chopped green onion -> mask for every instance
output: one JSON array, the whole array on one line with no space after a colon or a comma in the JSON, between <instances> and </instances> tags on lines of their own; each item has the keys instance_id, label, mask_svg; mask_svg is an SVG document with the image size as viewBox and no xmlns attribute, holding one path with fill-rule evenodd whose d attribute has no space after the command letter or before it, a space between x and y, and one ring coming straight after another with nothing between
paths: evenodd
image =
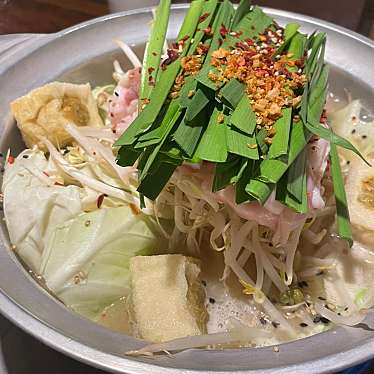
<instances>
[{"instance_id":1,"label":"chopped green onion","mask_svg":"<svg viewBox=\"0 0 374 374\"><path fill-rule=\"evenodd\" d=\"M337 216L337 221L339 236L348 242L351 247L353 245L352 232L350 224L349 214L347 201L343 178L341 171L339 157L337 152L336 145L332 143L330 147L330 152L331 172L333 183L335 198L336 202Z\"/></svg>"},{"instance_id":2,"label":"chopped green onion","mask_svg":"<svg viewBox=\"0 0 374 374\"><path fill-rule=\"evenodd\" d=\"M265 203L269 197L275 186L274 184L267 184L261 181L256 179L252 179L247 185L245 189L246 193L253 197L255 199L261 204L265 204Z\"/></svg>"},{"instance_id":3,"label":"chopped green onion","mask_svg":"<svg viewBox=\"0 0 374 374\"><path fill-rule=\"evenodd\" d=\"M225 162L227 158L228 154L226 135L227 120L227 116L224 115L223 111L216 108L213 112L206 130L203 135L196 151L198 157L203 160L214 162Z\"/></svg>"},{"instance_id":4,"label":"chopped green onion","mask_svg":"<svg viewBox=\"0 0 374 374\"><path fill-rule=\"evenodd\" d=\"M215 173L212 190L215 192L223 189L230 184L236 183L238 179L238 175L242 168L243 162L242 158L235 155L229 155L229 156L226 162L216 164Z\"/></svg>"},{"instance_id":5,"label":"chopped green onion","mask_svg":"<svg viewBox=\"0 0 374 374\"><path fill-rule=\"evenodd\" d=\"M153 88L149 83L151 81L156 82L159 70L163 46L165 41L169 18L170 10L171 0L161 0L158 6L156 9L153 24L151 28L150 37L146 47L143 63L140 90L140 98L143 99L147 98L148 99ZM141 99L140 101L140 107L141 105Z\"/></svg>"},{"instance_id":6,"label":"chopped green onion","mask_svg":"<svg viewBox=\"0 0 374 374\"><path fill-rule=\"evenodd\" d=\"M235 15L232 21L231 29L235 29L238 24L240 23L243 18L244 17L248 14L251 9L251 0L241 0L239 5L235 13Z\"/></svg>"},{"instance_id":7,"label":"chopped green onion","mask_svg":"<svg viewBox=\"0 0 374 374\"><path fill-rule=\"evenodd\" d=\"M156 119L167 97L180 69L180 60L187 52L193 35L198 24L204 4L204 0L194 0L191 4L178 36L178 41L188 36L188 38L184 43L182 52L177 60L173 62L161 73L160 78L153 90L150 97L150 102L144 109L130 126L115 143L115 146L129 145L134 143L137 135L147 130Z\"/></svg>"},{"instance_id":8,"label":"chopped green onion","mask_svg":"<svg viewBox=\"0 0 374 374\"><path fill-rule=\"evenodd\" d=\"M295 161L291 165L288 171L288 177L287 190L300 204L303 200L304 186L304 179L306 175L306 148L304 148L297 157Z\"/></svg>"},{"instance_id":9,"label":"chopped green onion","mask_svg":"<svg viewBox=\"0 0 374 374\"><path fill-rule=\"evenodd\" d=\"M260 174L258 177L258 179L266 183L277 183L282 175L284 174L288 167L288 164L280 160L274 159L265 159L260 165Z\"/></svg>"},{"instance_id":10,"label":"chopped green onion","mask_svg":"<svg viewBox=\"0 0 374 374\"><path fill-rule=\"evenodd\" d=\"M245 94L245 88L244 84L235 79L231 79L220 91L219 96L219 98L224 100L225 104L228 103L229 106L233 109L235 109L241 100L241 99Z\"/></svg>"},{"instance_id":11,"label":"chopped green onion","mask_svg":"<svg viewBox=\"0 0 374 374\"><path fill-rule=\"evenodd\" d=\"M286 25L284 32L284 41L282 44L276 51L273 55L273 59L274 58L279 55L285 50L288 48L293 37L296 35L300 25L296 23L290 23Z\"/></svg>"},{"instance_id":12,"label":"chopped green onion","mask_svg":"<svg viewBox=\"0 0 374 374\"><path fill-rule=\"evenodd\" d=\"M240 130L250 135L254 132L256 125L256 118L255 114L252 110L250 100L247 95L243 95L240 101L233 112L231 118L231 124Z\"/></svg>"},{"instance_id":13,"label":"chopped green onion","mask_svg":"<svg viewBox=\"0 0 374 374\"><path fill-rule=\"evenodd\" d=\"M256 142L256 138L242 132L231 126L227 126L226 132L227 142L227 148L229 152L238 155L251 159L255 159L255 160L259 159L258 148Z\"/></svg>"},{"instance_id":14,"label":"chopped green onion","mask_svg":"<svg viewBox=\"0 0 374 374\"><path fill-rule=\"evenodd\" d=\"M268 154L268 158L272 159L287 155L288 153L289 141L291 124L292 120L292 108L286 108L282 110L282 116L275 122L274 126L276 133L272 140L272 143L269 148Z\"/></svg>"}]
</instances>

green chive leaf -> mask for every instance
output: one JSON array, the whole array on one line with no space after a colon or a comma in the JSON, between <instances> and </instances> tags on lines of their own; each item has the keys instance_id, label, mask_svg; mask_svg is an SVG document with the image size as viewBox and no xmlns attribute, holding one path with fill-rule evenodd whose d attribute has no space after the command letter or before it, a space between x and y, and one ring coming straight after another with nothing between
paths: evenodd
<instances>
[{"instance_id":1,"label":"green chive leaf","mask_svg":"<svg viewBox=\"0 0 374 374\"><path fill-rule=\"evenodd\" d=\"M350 247L353 245L352 231L350 223L348 207L345 189L344 186L344 182L341 170L339 157L337 151L335 144L331 144L330 152L331 172L333 183L336 204L337 214L337 221L339 236L348 242Z\"/></svg>"},{"instance_id":2,"label":"green chive leaf","mask_svg":"<svg viewBox=\"0 0 374 374\"><path fill-rule=\"evenodd\" d=\"M291 125L292 119L292 108L286 108L282 110L282 116L275 122L274 126L276 133L272 140L272 143L269 148L268 154L268 158L272 159L287 155L288 151L290 132Z\"/></svg>"}]
</instances>

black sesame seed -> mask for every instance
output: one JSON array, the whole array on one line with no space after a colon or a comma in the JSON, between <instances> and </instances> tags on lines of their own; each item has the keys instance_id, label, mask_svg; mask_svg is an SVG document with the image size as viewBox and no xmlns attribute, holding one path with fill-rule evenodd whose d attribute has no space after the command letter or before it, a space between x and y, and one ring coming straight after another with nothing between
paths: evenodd
<instances>
[{"instance_id":1,"label":"black sesame seed","mask_svg":"<svg viewBox=\"0 0 374 374\"><path fill-rule=\"evenodd\" d=\"M345 307L344 311L348 311L349 308L347 307Z\"/></svg>"},{"instance_id":2,"label":"black sesame seed","mask_svg":"<svg viewBox=\"0 0 374 374\"><path fill-rule=\"evenodd\" d=\"M209 300L210 303L213 304L216 302L215 299L210 297Z\"/></svg>"},{"instance_id":3,"label":"black sesame seed","mask_svg":"<svg viewBox=\"0 0 374 374\"><path fill-rule=\"evenodd\" d=\"M331 323L329 322L331 321L326 318L321 316L321 319L320 319L322 323L327 324Z\"/></svg>"},{"instance_id":4,"label":"black sesame seed","mask_svg":"<svg viewBox=\"0 0 374 374\"><path fill-rule=\"evenodd\" d=\"M275 328L279 328L277 327L281 324L279 322L273 321L272 320L272 326Z\"/></svg>"},{"instance_id":5,"label":"black sesame seed","mask_svg":"<svg viewBox=\"0 0 374 374\"><path fill-rule=\"evenodd\" d=\"M362 135L362 139L366 139L367 137L367 135Z\"/></svg>"},{"instance_id":6,"label":"black sesame seed","mask_svg":"<svg viewBox=\"0 0 374 374\"><path fill-rule=\"evenodd\" d=\"M308 287L308 283L305 281L300 281L299 283L298 281L298 285L301 289L302 288Z\"/></svg>"},{"instance_id":7,"label":"black sesame seed","mask_svg":"<svg viewBox=\"0 0 374 374\"><path fill-rule=\"evenodd\" d=\"M207 284L205 280L202 280L201 282L204 287L208 286L207 285Z\"/></svg>"},{"instance_id":8,"label":"black sesame seed","mask_svg":"<svg viewBox=\"0 0 374 374\"><path fill-rule=\"evenodd\" d=\"M323 301L327 301L325 300L327 299L321 296L319 296L318 299Z\"/></svg>"},{"instance_id":9,"label":"black sesame seed","mask_svg":"<svg viewBox=\"0 0 374 374\"><path fill-rule=\"evenodd\" d=\"M351 132L351 134L355 134L356 133L356 129L353 129Z\"/></svg>"},{"instance_id":10,"label":"black sesame seed","mask_svg":"<svg viewBox=\"0 0 374 374\"><path fill-rule=\"evenodd\" d=\"M309 308L311 305L311 303L307 302L306 303Z\"/></svg>"},{"instance_id":11,"label":"black sesame seed","mask_svg":"<svg viewBox=\"0 0 374 374\"><path fill-rule=\"evenodd\" d=\"M259 320L262 325L265 325L267 322L265 318L264 317L260 317L260 319Z\"/></svg>"},{"instance_id":12,"label":"black sesame seed","mask_svg":"<svg viewBox=\"0 0 374 374\"><path fill-rule=\"evenodd\" d=\"M23 155L24 160L25 159L29 158L29 156L27 155Z\"/></svg>"},{"instance_id":13,"label":"black sesame seed","mask_svg":"<svg viewBox=\"0 0 374 374\"><path fill-rule=\"evenodd\" d=\"M326 307L324 308L331 310L328 304L323 305Z\"/></svg>"},{"instance_id":14,"label":"black sesame seed","mask_svg":"<svg viewBox=\"0 0 374 374\"><path fill-rule=\"evenodd\" d=\"M119 95L119 93L115 91L114 90L114 95L118 97Z\"/></svg>"},{"instance_id":15,"label":"black sesame seed","mask_svg":"<svg viewBox=\"0 0 374 374\"><path fill-rule=\"evenodd\" d=\"M321 318L323 318L319 315L316 315L313 319L313 323L317 323L316 324L320 322L321 322Z\"/></svg>"},{"instance_id":16,"label":"black sesame seed","mask_svg":"<svg viewBox=\"0 0 374 374\"><path fill-rule=\"evenodd\" d=\"M0 158L4 157L3 156L2 152L1 154L0 152Z\"/></svg>"},{"instance_id":17,"label":"black sesame seed","mask_svg":"<svg viewBox=\"0 0 374 374\"><path fill-rule=\"evenodd\" d=\"M346 163L348 166L350 163L350 161L348 159Z\"/></svg>"},{"instance_id":18,"label":"black sesame seed","mask_svg":"<svg viewBox=\"0 0 374 374\"><path fill-rule=\"evenodd\" d=\"M309 325L303 322L299 324L301 328L302 327L306 327Z\"/></svg>"},{"instance_id":19,"label":"black sesame seed","mask_svg":"<svg viewBox=\"0 0 374 374\"><path fill-rule=\"evenodd\" d=\"M338 311L337 315L341 316L341 313L339 312Z\"/></svg>"},{"instance_id":20,"label":"black sesame seed","mask_svg":"<svg viewBox=\"0 0 374 374\"><path fill-rule=\"evenodd\" d=\"M320 271L315 275L319 276L324 274L324 271L322 270Z\"/></svg>"}]
</instances>

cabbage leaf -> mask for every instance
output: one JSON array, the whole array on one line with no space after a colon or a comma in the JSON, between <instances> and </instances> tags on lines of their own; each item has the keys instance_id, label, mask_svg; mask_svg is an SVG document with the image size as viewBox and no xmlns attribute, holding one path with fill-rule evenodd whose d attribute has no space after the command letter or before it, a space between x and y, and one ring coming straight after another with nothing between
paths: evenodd
<instances>
[{"instance_id":1,"label":"cabbage leaf","mask_svg":"<svg viewBox=\"0 0 374 374\"><path fill-rule=\"evenodd\" d=\"M51 236L43 255L40 273L45 280L48 288L69 307L81 314L91 319L96 319L99 312L115 301L128 294L129 266L129 261L132 256L159 253L161 248L165 247L157 225L153 218L133 211L129 206L101 209L88 213L83 213L75 218L57 226Z\"/></svg>"},{"instance_id":2,"label":"cabbage leaf","mask_svg":"<svg viewBox=\"0 0 374 374\"><path fill-rule=\"evenodd\" d=\"M16 252L32 271L37 272L41 263L41 256L49 235L58 224L74 217L82 212L81 203L81 188L72 185L67 187L55 185L53 180L43 173L46 169L48 163L42 151L26 150L19 155L13 163L6 163L2 189L4 201L3 205L5 218L11 242Z\"/></svg>"}]
</instances>

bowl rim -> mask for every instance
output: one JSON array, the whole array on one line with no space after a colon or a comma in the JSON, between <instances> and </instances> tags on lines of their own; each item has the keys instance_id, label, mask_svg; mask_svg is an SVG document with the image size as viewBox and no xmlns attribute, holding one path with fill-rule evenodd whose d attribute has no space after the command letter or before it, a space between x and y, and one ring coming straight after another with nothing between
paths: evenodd
<instances>
[{"instance_id":1,"label":"bowl rim","mask_svg":"<svg viewBox=\"0 0 374 374\"><path fill-rule=\"evenodd\" d=\"M65 335L38 319L22 307L14 302L0 290L0 311L17 326L49 346L73 358L91 365L95 367L114 372L121 372L125 369L128 374L163 372L161 373L176 373L182 371L186 374L196 374L199 370L167 368L142 361L131 360L126 357L118 357L123 365L118 365L110 359L113 355L88 346ZM360 363L374 356L374 336L365 343L338 354L334 354L305 362L277 368L241 370L232 371L232 373L268 373L276 371L278 373L289 373L290 368L293 372L315 372L318 367L320 372L330 372ZM153 7L146 7L107 15L83 22L53 34L46 34L42 37L37 38L34 43L30 43L29 48L33 51L54 40L89 26L114 19L141 13L149 12ZM307 22L312 25L321 26L364 44L374 49L374 41L353 31L326 21L297 13L263 7L265 11L276 17L288 17ZM189 4L179 4L171 6L174 10L185 9ZM345 357L344 363L336 358L343 353ZM19 55L13 55L10 59L20 60ZM321 371L321 362L324 366ZM110 360L104 360L105 356ZM293 344L290 342L283 345ZM220 373L218 370L213 373Z\"/></svg>"}]
</instances>

